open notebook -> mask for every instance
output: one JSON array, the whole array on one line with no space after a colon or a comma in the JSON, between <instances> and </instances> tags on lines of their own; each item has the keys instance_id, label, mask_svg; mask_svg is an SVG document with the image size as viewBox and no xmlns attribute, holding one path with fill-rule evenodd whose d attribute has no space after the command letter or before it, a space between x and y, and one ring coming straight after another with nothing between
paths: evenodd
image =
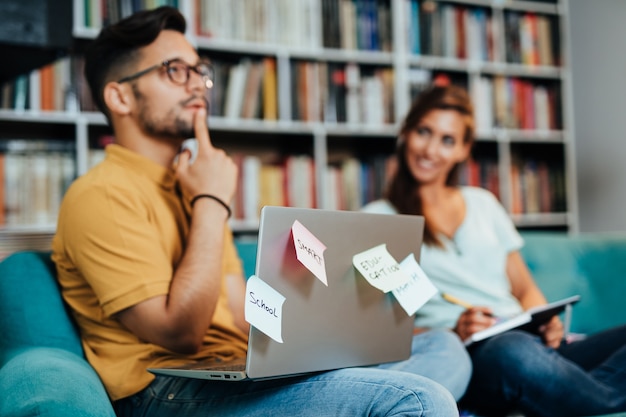
<instances>
[{"instance_id":1,"label":"open notebook","mask_svg":"<svg viewBox=\"0 0 626 417\"><path fill-rule=\"evenodd\" d=\"M532 308L518 315L505 319L486 329L475 333L464 341L465 345L467 346L512 329L518 329L532 332L536 332L540 326L548 322L552 317L561 313L569 306L579 301L580 297L579 295L569 297L545 305Z\"/></svg>"},{"instance_id":2,"label":"open notebook","mask_svg":"<svg viewBox=\"0 0 626 417\"><path fill-rule=\"evenodd\" d=\"M153 373L197 378L236 381L244 379L273 378L346 367L362 366L407 359L410 355L414 317L408 316L391 293L385 293L369 284L352 265L353 255L385 243L388 251L398 262L412 253L419 262L424 222L421 216L373 214L369 213L265 206L262 210L257 249L256 276L285 297L282 313L282 343L277 342L254 327L250 330L247 359L234 369L227 363L210 364L202 363L177 368L149 369ZM296 219L327 246L324 255L328 287L298 261L291 229Z\"/></svg>"}]
</instances>

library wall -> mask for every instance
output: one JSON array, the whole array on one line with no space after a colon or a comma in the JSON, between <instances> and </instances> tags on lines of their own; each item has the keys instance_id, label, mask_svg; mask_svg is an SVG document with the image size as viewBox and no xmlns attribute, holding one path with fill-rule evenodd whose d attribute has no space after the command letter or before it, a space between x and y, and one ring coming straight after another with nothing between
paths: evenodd
<instances>
[{"instance_id":1,"label":"library wall","mask_svg":"<svg viewBox=\"0 0 626 417\"><path fill-rule=\"evenodd\" d=\"M623 181L626 176L626 131L623 120L626 116L626 55L615 46L626 40L626 2L619 0L590 1L586 0L568 0L570 19L569 36L571 40L573 99L578 192L579 226L581 232L626 231L626 216L623 211L626 206L626 186Z\"/></svg>"},{"instance_id":2,"label":"library wall","mask_svg":"<svg viewBox=\"0 0 626 417\"><path fill-rule=\"evenodd\" d=\"M483 0L253 0L231 3L220 0L160 0L179 7L189 21L188 34L200 53L210 58L216 75L211 93L210 127L215 144L225 149L240 166L240 183L233 204L232 227L235 233L254 234L258 229L258 213L263 204L351 210L380 197L393 169L392 159L399 125L413 98L431 83L452 83L467 87L476 106L477 140L472 156L461 172L460 183L487 188L495 194L519 228L568 231L577 230L572 139L567 102L569 95L569 53L562 25L568 14L563 0L508 0L500 3ZM54 232L54 218L68 179L82 174L103 158L103 149L112 137L103 115L95 111L83 79L81 51L103 26L152 3L147 0L74 0L73 48L60 51L55 61L0 84L0 165L6 192L0 194L0 207L5 206L0 221L0 258L3 252L32 246L32 234L41 234L47 241ZM35 205L32 197L38 188L19 185L44 176L55 178L52 196ZM32 213L26 209L35 206L40 208Z\"/></svg>"}]
</instances>

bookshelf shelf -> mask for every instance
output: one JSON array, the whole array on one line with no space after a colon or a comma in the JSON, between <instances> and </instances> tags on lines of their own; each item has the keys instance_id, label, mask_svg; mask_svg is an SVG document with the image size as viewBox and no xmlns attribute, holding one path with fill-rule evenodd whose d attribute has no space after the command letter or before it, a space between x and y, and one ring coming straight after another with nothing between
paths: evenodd
<instances>
[{"instance_id":1,"label":"bookshelf shelf","mask_svg":"<svg viewBox=\"0 0 626 417\"><path fill-rule=\"evenodd\" d=\"M53 235L56 228L56 224L51 224L49 223L47 224L20 225L14 226L5 226L0 228L0 236L8 236L20 234L31 235Z\"/></svg>"},{"instance_id":2,"label":"bookshelf shelf","mask_svg":"<svg viewBox=\"0 0 626 417\"><path fill-rule=\"evenodd\" d=\"M499 6L501 3L501 7L506 9L527 12L531 12L547 14L551 14L558 15L562 13L561 8L557 1L554 2L554 4L546 3L541 3L532 1L512 0L508 0L501 2L497 0L492 1L494 8Z\"/></svg>"},{"instance_id":3,"label":"bookshelf shelf","mask_svg":"<svg viewBox=\"0 0 626 417\"><path fill-rule=\"evenodd\" d=\"M555 143L560 143L566 141L564 132L559 130L532 130L510 129L492 129L490 130L480 130L476 132L477 140L494 140L505 143L516 142L532 142Z\"/></svg>"},{"instance_id":4,"label":"bookshelf shelf","mask_svg":"<svg viewBox=\"0 0 626 417\"><path fill-rule=\"evenodd\" d=\"M279 44L272 44L235 40L216 39L200 36L195 39L194 43L198 48L213 51L223 51L231 53L264 55L265 56L279 56L288 57L294 59L307 59L342 62L352 61L361 63L365 63L387 65L392 65L393 54L389 52L349 50L317 47L313 48L292 47Z\"/></svg>"},{"instance_id":5,"label":"bookshelf shelf","mask_svg":"<svg viewBox=\"0 0 626 417\"><path fill-rule=\"evenodd\" d=\"M93 39L97 36L99 32L99 28L93 28L81 26L82 27L75 27L72 32L74 37L80 39Z\"/></svg>"},{"instance_id":6,"label":"bookshelf shelf","mask_svg":"<svg viewBox=\"0 0 626 417\"><path fill-rule=\"evenodd\" d=\"M46 111L24 110L8 110L0 110L0 121L11 122L38 123L36 124L48 124L52 123L59 124L75 124L79 114L77 113L70 113L63 111Z\"/></svg>"},{"instance_id":7,"label":"bookshelf shelf","mask_svg":"<svg viewBox=\"0 0 626 417\"><path fill-rule=\"evenodd\" d=\"M380 193L387 158L394 152L399 123L415 95L431 82L445 80L468 87L477 109L476 165L472 184L477 183L476 175L490 176L488 188L494 191L519 227L577 229L577 214L569 108L562 103L569 95L569 63L563 26L568 11L561 0L546 1L514 0L380 0L370 27L374 27L369 44L355 42L363 33L348 31L349 21L335 21L325 8L351 2L324 0L281 2L269 0L259 3L275 8L268 19L276 19L279 14L305 10L307 18L298 16L279 26L281 33L268 31L259 34L231 31L233 26L226 28L230 36L207 36L210 16L197 8L210 3L219 8L243 7L244 2L177 0L178 6L189 22L188 38L202 53L210 57L223 74L212 94L222 94L220 101L214 95L209 123L213 140L241 160L241 174L259 181L254 197L275 191L260 183L261 177L283 182L300 171L307 172L308 183L301 192L312 197L307 204L323 208L355 208ZM23 137L28 140L44 131L46 125L62 125L61 133L51 133L49 138L74 141L77 176L86 172L110 131L103 115L85 104L80 111L24 109L10 110L3 104L0 114L0 126L26 125L41 126ZM520 186L519 170L531 171L535 164L547 164L552 175L559 170L561 205L536 213L521 212L515 188ZM511 56L511 47L528 36L523 24L538 15L549 28L549 58L526 63L522 50ZM456 33L466 37L465 52L453 49L424 36L428 13L458 15L475 26L458 27L449 22L440 28L442 34ZM243 97L258 96L257 108L245 116L236 106L229 109L226 104L234 67L247 66L240 90L246 92ZM86 3L97 5L105 0L74 0L74 37L83 44L96 37L100 30L84 23ZM509 96L504 113L494 94L501 87L525 89L536 101L523 103L527 107L539 106L534 116L521 116L513 97L521 96L520 90ZM357 170L363 178L376 177L374 186L360 185L364 194L348 203L339 201L336 181L351 181ZM0 243L38 232L52 234L55 226L4 226L0 226ZM259 226L256 216L232 218L233 231L244 234L254 233ZM248 91L252 66L260 62L266 63L260 83L274 82L266 92L259 85ZM30 104L42 105L36 94L40 81L30 73L29 81L35 80L35 95L30 91ZM21 138L12 127L0 134L0 141ZM65 64L72 75L68 79L80 78L73 59ZM511 16L521 23L519 32L510 33ZM231 11L228 18L251 19ZM254 211L255 203L248 203L247 214ZM332 32L337 42L324 32ZM487 38L487 28L494 33Z\"/></svg>"},{"instance_id":8,"label":"bookshelf shelf","mask_svg":"<svg viewBox=\"0 0 626 417\"><path fill-rule=\"evenodd\" d=\"M506 9L540 13L551 14L557 14L561 13L556 1L553 3L541 3L533 1L513 0L432 0L436 2L451 2L468 6L476 6L497 9Z\"/></svg>"},{"instance_id":9,"label":"bookshelf shelf","mask_svg":"<svg viewBox=\"0 0 626 417\"><path fill-rule=\"evenodd\" d=\"M552 66L531 66L516 64L475 60L468 60L450 57L429 56L421 55L411 55L408 61L410 65L427 69L436 70L459 71L485 74L488 75L502 75L510 77L520 77L548 79L552 79L559 80L563 75L563 71L561 68Z\"/></svg>"},{"instance_id":10,"label":"bookshelf shelf","mask_svg":"<svg viewBox=\"0 0 626 417\"><path fill-rule=\"evenodd\" d=\"M511 216L516 226L525 228L540 227L561 227L569 221L569 213L534 213L532 214L514 214Z\"/></svg>"}]
</instances>

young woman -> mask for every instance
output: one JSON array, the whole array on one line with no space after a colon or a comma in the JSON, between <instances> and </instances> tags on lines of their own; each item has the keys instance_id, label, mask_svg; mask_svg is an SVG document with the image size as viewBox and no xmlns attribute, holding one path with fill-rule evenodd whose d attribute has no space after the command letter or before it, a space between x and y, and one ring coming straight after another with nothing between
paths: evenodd
<instances>
[{"instance_id":1,"label":"young woman","mask_svg":"<svg viewBox=\"0 0 626 417\"><path fill-rule=\"evenodd\" d=\"M426 222L420 265L441 292L449 293L476 306L465 310L436 296L417 312L416 326L428 328L450 327L463 339L494 324L494 316L510 316L534 306L545 304L546 299L534 281L519 252L523 242L504 209L492 194L482 188L457 186L457 171L460 164L468 158L474 139L473 109L466 90L453 86L430 88L412 104L401 128L396 156L398 168L384 199L371 203L363 209L368 212L414 214L424 215ZM520 410L528 416L563 416L592 415L626 410L626 325L589 337L584 341L563 343L564 329L557 316L541 328L539 336L521 331L510 331L468 347L474 370L470 386L462 402L464 406L485 415L501 416L514 409Z\"/></svg>"}]
</instances>

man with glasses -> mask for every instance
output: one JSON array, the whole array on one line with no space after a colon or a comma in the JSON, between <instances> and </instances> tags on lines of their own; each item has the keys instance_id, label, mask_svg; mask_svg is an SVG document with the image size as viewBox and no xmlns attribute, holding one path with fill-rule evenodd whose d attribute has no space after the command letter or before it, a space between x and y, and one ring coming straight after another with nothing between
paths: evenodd
<instances>
[{"instance_id":1,"label":"man with glasses","mask_svg":"<svg viewBox=\"0 0 626 417\"><path fill-rule=\"evenodd\" d=\"M185 37L185 20L176 9L165 7L134 15L102 30L85 56L85 73L95 100L114 131L115 143L107 147L105 160L75 182L64 198L53 244L53 256L64 295L80 328L86 357L101 377L119 416L292 415L388 415L457 416L454 398L439 384L409 372L397 372L378 367L339 370L270 381L220 382L152 375L146 369L152 367L174 366L216 356L225 360L246 356L248 326L243 316L244 280L227 221L237 180L237 169L231 158L211 144L206 123L208 105L207 92L213 83L211 65L199 56ZM192 164L188 152L179 153L183 140L196 137L199 149ZM415 371L415 361L394 365L402 371Z\"/></svg>"}]
</instances>

